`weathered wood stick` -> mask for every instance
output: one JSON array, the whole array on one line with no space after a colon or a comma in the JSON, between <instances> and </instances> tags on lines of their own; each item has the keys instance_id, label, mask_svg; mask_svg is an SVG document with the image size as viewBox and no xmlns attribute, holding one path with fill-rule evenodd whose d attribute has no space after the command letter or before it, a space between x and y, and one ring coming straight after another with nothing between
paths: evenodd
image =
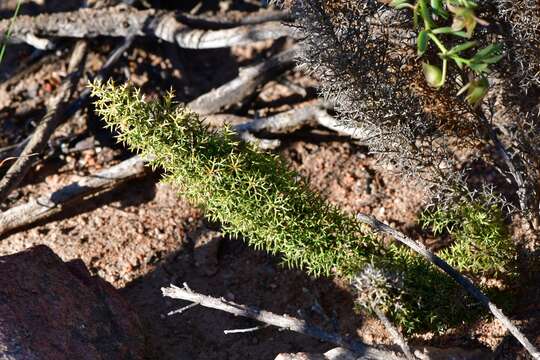
<instances>
[{"instance_id":1,"label":"weathered wood stick","mask_svg":"<svg viewBox=\"0 0 540 360\"><path fill-rule=\"evenodd\" d=\"M145 173L144 160L137 155L116 165L92 175L87 176L60 189L51 193L9 209L0 214L0 236L18 228L27 226L50 217L62 211L65 206L106 189L111 188L130 179L141 176Z\"/></svg>"},{"instance_id":2,"label":"weathered wood stick","mask_svg":"<svg viewBox=\"0 0 540 360\"><path fill-rule=\"evenodd\" d=\"M413 360L417 359L413 354L408 344L405 339L399 331L398 329L376 305L372 309L378 318L384 326L393 339L396 344L400 347L405 356L407 360Z\"/></svg>"},{"instance_id":3,"label":"weathered wood stick","mask_svg":"<svg viewBox=\"0 0 540 360\"><path fill-rule=\"evenodd\" d=\"M202 306L226 312L238 316L246 317L252 319L274 326L303 334L328 342L332 343L351 350L358 354L357 360L364 359L368 359L372 360L381 359L389 360L402 358L392 351L379 349L365 344L358 340L344 337L338 334L328 332L323 329L310 324L303 320L285 315L280 315L267 311L232 302L224 299L208 296L194 292L184 282L184 288L180 288L171 284L169 287L161 288L163 296L192 302Z\"/></svg>"},{"instance_id":4,"label":"weathered wood stick","mask_svg":"<svg viewBox=\"0 0 540 360\"><path fill-rule=\"evenodd\" d=\"M85 41L81 40L75 46L68 67L68 76L61 85L56 96L50 102L47 107L47 111L28 142L15 162L0 181L0 202L4 201L12 190L19 184L31 167L34 162L32 156L37 153L38 154L43 150L53 132L54 132L62 118L68 102L80 78L86 54L87 45Z\"/></svg>"},{"instance_id":5,"label":"weathered wood stick","mask_svg":"<svg viewBox=\"0 0 540 360\"><path fill-rule=\"evenodd\" d=\"M233 126L236 132L241 132L245 131L254 132L268 131L273 133L282 132L290 132L307 125L313 124L317 124L323 127L334 131L340 134L349 136L354 139L362 139L368 136L361 129L349 126L342 125L322 107L317 104L295 109L264 118L261 118L236 124Z\"/></svg>"},{"instance_id":6,"label":"weathered wood stick","mask_svg":"<svg viewBox=\"0 0 540 360\"><path fill-rule=\"evenodd\" d=\"M295 46L258 64L247 67L241 70L236 78L225 84L205 94L200 96L188 104L189 108L202 115L216 113L227 107L240 102L248 96L254 93L257 87L273 78L278 74L294 66L294 61L299 49Z\"/></svg>"},{"instance_id":7,"label":"weathered wood stick","mask_svg":"<svg viewBox=\"0 0 540 360\"><path fill-rule=\"evenodd\" d=\"M35 16L19 16L13 23L11 36L7 38L3 35L9 24L9 20L0 21L0 41L12 43L26 43L37 48L44 49L51 47L50 39L66 37L77 38L94 38L99 36L118 37L126 37L131 35L142 36L152 36L170 42L175 43L184 48L199 49L221 48L236 45L243 45L263 40L274 39L285 36L297 37L297 30L282 24L278 21L273 21L251 25L243 25L233 28L221 30L213 30L193 29L177 20L175 13L152 9L146 10L138 10L132 7L121 5L116 7L102 8L86 8L75 11L49 14L42 14Z\"/></svg>"},{"instance_id":8,"label":"weathered wood stick","mask_svg":"<svg viewBox=\"0 0 540 360\"><path fill-rule=\"evenodd\" d=\"M273 21L288 21L292 20L292 15L289 11L273 10L264 10L249 14L239 19L235 20L224 18L220 16L207 16L193 15L186 13L177 14L178 21L193 28L202 29L212 29L214 30L219 29L232 28L244 25L253 25Z\"/></svg>"}]
</instances>

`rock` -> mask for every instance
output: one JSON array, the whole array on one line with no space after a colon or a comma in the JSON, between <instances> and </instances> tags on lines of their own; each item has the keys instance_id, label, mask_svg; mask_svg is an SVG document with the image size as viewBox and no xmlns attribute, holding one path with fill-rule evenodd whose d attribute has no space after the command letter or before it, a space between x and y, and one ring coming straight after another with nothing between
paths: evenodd
<instances>
[{"instance_id":1,"label":"rock","mask_svg":"<svg viewBox=\"0 0 540 360\"><path fill-rule=\"evenodd\" d=\"M21 359L144 359L144 338L139 320L128 304L110 284L96 276L91 276L83 262L78 260L65 263L47 247L40 245L16 254L0 257L0 360Z\"/></svg>"}]
</instances>

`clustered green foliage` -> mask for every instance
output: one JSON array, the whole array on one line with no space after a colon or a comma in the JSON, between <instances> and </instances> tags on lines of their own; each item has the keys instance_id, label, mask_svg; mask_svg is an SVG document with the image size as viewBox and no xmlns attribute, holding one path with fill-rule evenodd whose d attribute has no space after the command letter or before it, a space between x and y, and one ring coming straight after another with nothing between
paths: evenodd
<instances>
[{"instance_id":1,"label":"clustered green foliage","mask_svg":"<svg viewBox=\"0 0 540 360\"><path fill-rule=\"evenodd\" d=\"M194 112L173 103L171 93L162 101L144 101L137 90L125 85L118 88L111 82L105 85L96 83L92 86L96 110L111 128L119 132L118 138L132 149L151 159L152 165L162 167L166 173L165 180L179 187L181 195L204 210L209 218L222 224L224 232L244 236L253 247L281 256L285 264L303 269L313 275L338 276L352 281L362 295L366 289L363 300L365 306L378 306L389 314L408 333L429 329L439 330L458 324L471 315L470 309L474 303L444 274L406 248L398 245L384 246L381 240L353 217L331 205L320 195L310 190L306 182L279 157L259 151L254 145L240 142L228 128L218 131L209 130ZM378 274L378 280L372 274Z\"/></svg>"},{"instance_id":2,"label":"clustered green foliage","mask_svg":"<svg viewBox=\"0 0 540 360\"><path fill-rule=\"evenodd\" d=\"M467 0L416 0L413 5L411 0L393 0L389 5L398 9L410 8L413 12L414 27L419 30L417 41L417 53L420 58L428 51L430 43L434 44L439 51L437 55L442 63L442 68L428 63L423 63L424 74L429 85L436 88L442 87L446 81L449 61L453 61L459 68L471 70L477 77L469 81L458 93L458 95L468 90L466 100L472 105L478 105L488 91L489 82L485 74L490 73L489 66L498 62L503 57L499 44L492 44L479 50L472 56L466 58L466 53L477 45L477 41L471 40L456 44L451 47L445 44L445 38L452 36L460 38L471 39L477 25L488 25L488 23L476 16L475 10L478 6L477 1Z\"/></svg>"},{"instance_id":3,"label":"clustered green foliage","mask_svg":"<svg viewBox=\"0 0 540 360\"><path fill-rule=\"evenodd\" d=\"M353 278L352 284L357 290L357 304L369 311L376 307L385 312L407 334L425 331L441 332L450 328L479 318L482 314L482 309L479 303L471 300L464 290L449 280L445 274L433 268L422 258L413 253L409 249L397 244L390 244L385 250L384 256L378 257Z\"/></svg>"},{"instance_id":4,"label":"clustered green foliage","mask_svg":"<svg viewBox=\"0 0 540 360\"><path fill-rule=\"evenodd\" d=\"M424 211L421 216L422 227L431 229L435 235L449 234L454 241L451 245L440 252L440 256L459 270L469 274L488 275L509 275L514 272L516 248L508 233L500 208L495 205L487 205L478 200L464 203L455 204L450 208L435 208Z\"/></svg>"},{"instance_id":5,"label":"clustered green foliage","mask_svg":"<svg viewBox=\"0 0 540 360\"><path fill-rule=\"evenodd\" d=\"M183 197L203 209L211 220L221 223L226 232L233 235L244 235L255 249L262 249L273 254L282 254L286 265L303 268L310 274L347 276L355 273L364 266L371 256L379 251L379 244L374 236L362 229L362 225L354 219L328 203L320 195L309 190L307 184L278 157L258 150L254 145L239 141L231 130L226 128L218 132L209 130L195 113L183 107L174 105L171 93L162 101L142 101L138 90L125 86L116 88L111 82L104 86L96 84L92 86L93 94L98 98L95 103L97 113L103 117L109 126L119 132L118 139L145 156L153 155L152 165L161 167L167 171L166 181L178 186Z\"/></svg>"},{"instance_id":6,"label":"clustered green foliage","mask_svg":"<svg viewBox=\"0 0 540 360\"><path fill-rule=\"evenodd\" d=\"M422 330L428 330L436 332L441 332L453 327L476 320L484 314L481 305L471 299L465 291L454 283L448 281L448 277L440 271L435 271L427 265L426 261L402 246L392 244L388 247L385 263L378 265L383 268L392 269L393 273L401 274L403 285L398 293L394 288L389 297L395 300L399 300L398 304L391 303L387 310L393 320L400 325L405 333L410 334Z\"/></svg>"}]
</instances>

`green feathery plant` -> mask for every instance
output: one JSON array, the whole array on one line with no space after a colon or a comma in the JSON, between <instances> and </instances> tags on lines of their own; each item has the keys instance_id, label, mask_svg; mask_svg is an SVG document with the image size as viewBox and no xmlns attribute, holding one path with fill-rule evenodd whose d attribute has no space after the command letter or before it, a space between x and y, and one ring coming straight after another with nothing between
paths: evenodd
<instances>
[{"instance_id":1,"label":"green feathery plant","mask_svg":"<svg viewBox=\"0 0 540 360\"><path fill-rule=\"evenodd\" d=\"M374 259L373 263L367 266L353 278L352 284L357 291L357 304L370 312L376 307L385 312L402 330L406 334L410 334L425 331L432 331L440 333L450 328L474 321L484 314L483 309L480 304L472 300L464 290L449 280L445 274L437 270L422 258L418 256L407 248L398 244L390 244L383 255Z\"/></svg>"},{"instance_id":2,"label":"green feathery plant","mask_svg":"<svg viewBox=\"0 0 540 360\"><path fill-rule=\"evenodd\" d=\"M449 247L442 250L439 255L457 269L470 274L487 275L499 275L503 274L508 276L515 272L516 248L508 233L500 207L496 205L486 205L478 201L455 204L449 208L438 208L425 211L421 214L421 223L423 227L431 229L435 235L441 235L447 232L453 239L453 243Z\"/></svg>"},{"instance_id":3,"label":"green feathery plant","mask_svg":"<svg viewBox=\"0 0 540 360\"><path fill-rule=\"evenodd\" d=\"M3 60L3 56L4 57L7 45L8 40L11 35L12 29L13 24L18 15L22 2L22 0L18 0L16 6L14 13L11 19L10 23L4 35L4 41L1 46L0 51L0 64Z\"/></svg>"},{"instance_id":4,"label":"green feathery plant","mask_svg":"<svg viewBox=\"0 0 540 360\"><path fill-rule=\"evenodd\" d=\"M424 76L429 85L436 88L442 87L445 83L448 73L448 64L451 60L461 69L468 69L477 76L462 87L457 95L468 92L466 99L471 105L477 105L485 96L489 87L489 81L485 75L489 72L489 66L500 61L502 57L500 45L492 44L477 51L474 55L467 57L466 52L477 46L477 41L471 40L460 43L451 47L444 42L449 37L471 39L477 25L488 25L488 23L475 15L475 10L479 4L472 0L416 0L413 6L412 0L394 0L390 2L390 6L400 9L408 8L413 11L413 19L415 28L419 30L417 41L417 53L419 58L425 55L431 42L435 44L442 66L433 65L427 62L423 63Z\"/></svg>"},{"instance_id":5,"label":"green feathery plant","mask_svg":"<svg viewBox=\"0 0 540 360\"><path fill-rule=\"evenodd\" d=\"M111 83L102 85L92 84L93 95L98 98L95 102L96 111L105 119L109 127L119 132L118 139L145 156L153 154L152 165L167 170L166 181L178 186L182 195L192 203L202 208L211 220L221 223L225 232L234 235L243 235L254 248L283 255L283 260L287 265L303 268L311 275L352 275L361 269L380 248L375 236L371 235L359 222L328 203L319 195L309 190L306 182L290 169L279 157L259 151L254 145L239 141L228 127L216 133L204 125L197 114L172 102L172 94L168 94L163 101L142 101L139 90L124 86L117 88Z\"/></svg>"},{"instance_id":6,"label":"green feathery plant","mask_svg":"<svg viewBox=\"0 0 540 360\"><path fill-rule=\"evenodd\" d=\"M111 82L105 84L95 83L91 85L97 113L103 117L109 128L117 131L119 140L149 159L154 167L162 167L166 174L165 179L179 188L183 197L203 209L209 218L222 224L223 229L227 234L244 236L252 247L281 256L286 265L303 269L314 276L338 276L349 280L359 291L361 304L368 307L376 306L384 311L408 333L424 330L440 330L460 323L473 314L470 310L474 303L443 273L405 247L395 244L388 246L359 221L330 204L320 195L310 190L306 181L288 167L282 159L272 154L261 152L255 145L239 141L229 127L216 132L205 126L196 113L174 103L169 92L162 101L144 101L138 90L125 85L118 87Z\"/></svg>"}]
</instances>

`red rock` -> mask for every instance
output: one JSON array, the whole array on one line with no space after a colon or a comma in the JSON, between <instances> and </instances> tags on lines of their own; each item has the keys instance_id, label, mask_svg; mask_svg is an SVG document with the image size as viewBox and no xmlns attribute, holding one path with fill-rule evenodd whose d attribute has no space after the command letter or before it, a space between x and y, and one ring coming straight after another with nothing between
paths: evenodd
<instances>
[{"instance_id":1,"label":"red rock","mask_svg":"<svg viewBox=\"0 0 540 360\"><path fill-rule=\"evenodd\" d=\"M144 355L144 338L138 318L127 303L110 284L96 276L91 276L83 262L78 260L65 263L46 246L36 246L25 251L0 258L0 359L142 359Z\"/></svg>"}]
</instances>

